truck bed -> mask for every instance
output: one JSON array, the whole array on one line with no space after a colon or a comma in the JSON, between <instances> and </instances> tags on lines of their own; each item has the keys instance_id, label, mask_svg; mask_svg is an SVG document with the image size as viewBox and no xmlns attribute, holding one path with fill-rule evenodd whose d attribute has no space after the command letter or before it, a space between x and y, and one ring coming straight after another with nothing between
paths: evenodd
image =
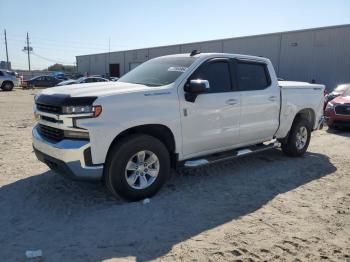
<instances>
[{"instance_id":1,"label":"truck bed","mask_svg":"<svg viewBox=\"0 0 350 262\"><path fill-rule=\"evenodd\" d=\"M295 114L301 109L312 110L314 115L314 119L317 120L321 118L323 114L323 110L324 92L325 86L320 84L311 84L306 82L284 81L277 81L281 89L281 99L280 126L276 134L276 137L281 138L286 136L294 119ZM313 129L317 129L318 121L315 121Z\"/></svg>"},{"instance_id":2,"label":"truck bed","mask_svg":"<svg viewBox=\"0 0 350 262\"><path fill-rule=\"evenodd\" d=\"M279 86L283 88L316 88L320 89L325 88L325 86L320 84L311 84L307 82L288 81L287 81L278 81Z\"/></svg>"}]
</instances>

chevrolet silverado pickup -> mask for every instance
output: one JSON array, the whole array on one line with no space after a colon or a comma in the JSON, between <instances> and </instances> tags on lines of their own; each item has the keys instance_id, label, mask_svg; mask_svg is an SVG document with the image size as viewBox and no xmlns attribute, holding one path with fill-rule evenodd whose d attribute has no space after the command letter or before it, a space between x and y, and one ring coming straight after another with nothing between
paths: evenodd
<instances>
[{"instance_id":1,"label":"chevrolet silverado pickup","mask_svg":"<svg viewBox=\"0 0 350 262\"><path fill-rule=\"evenodd\" d=\"M46 164L53 170L78 180L102 181L113 195L134 201L154 195L166 181L172 167L193 168L278 147L287 155L294 157L303 155L308 148L311 132L319 128L323 117L324 85L300 82L278 81L272 63L266 58L235 54L213 53L199 53L194 51L190 54L169 55L152 59L142 64L123 76L116 82L106 82L86 84L77 84L46 89L35 97L34 113L38 122L32 130L34 152L38 159Z\"/></svg>"}]
</instances>

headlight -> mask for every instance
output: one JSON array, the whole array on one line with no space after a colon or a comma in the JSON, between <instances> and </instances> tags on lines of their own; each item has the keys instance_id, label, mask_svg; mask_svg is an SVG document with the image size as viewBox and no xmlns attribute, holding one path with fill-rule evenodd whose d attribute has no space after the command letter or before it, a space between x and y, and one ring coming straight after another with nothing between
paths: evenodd
<instances>
[{"instance_id":1,"label":"headlight","mask_svg":"<svg viewBox=\"0 0 350 262\"><path fill-rule=\"evenodd\" d=\"M91 113L92 111L92 106L64 106L62 110L64 114L74 114Z\"/></svg>"},{"instance_id":2,"label":"headlight","mask_svg":"<svg viewBox=\"0 0 350 262\"><path fill-rule=\"evenodd\" d=\"M334 108L334 104L330 102L328 102L326 108L326 110L333 110Z\"/></svg>"},{"instance_id":3,"label":"headlight","mask_svg":"<svg viewBox=\"0 0 350 262\"><path fill-rule=\"evenodd\" d=\"M101 114L102 110L102 107L98 105L99 106L63 106L62 111L65 114L87 114L91 113L92 115L92 117L97 117Z\"/></svg>"}]
</instances>

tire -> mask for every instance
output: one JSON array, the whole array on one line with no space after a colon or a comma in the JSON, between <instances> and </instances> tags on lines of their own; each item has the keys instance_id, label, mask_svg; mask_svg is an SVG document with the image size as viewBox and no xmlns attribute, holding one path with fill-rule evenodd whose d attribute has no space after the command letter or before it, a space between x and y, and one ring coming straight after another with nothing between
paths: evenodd
<instances>
[{"instance_id":1,"label":"tire","mask_svg":"<svg viewBox=\"0 0 350 262\"><path fill-rule=\"evenodd\" d=\"M5 91L11 91L13 90L14 84L11 82L7 81L3 83L1 87L2 90Z\"/></svg>"},{"instance_id":2,"label":"tire","mask_svg":"<svg viewBox=\"0 0 350 262\"><path fill-rule=\"evenodd\" d=\"M169 176L170 170L170 156L168 151L164 144L159 140L151 136L145 135L131 135L114 144L107 157L104 173L104 182L109 191L116 197L120 196L122 198L131 201L136 201L153 196L162 186L166 181ZM146 166L148 162L154 162L152 165ZM144 152L144 161L142 161L142 152ZM145 187L148 182L150 184Z\"/></svg>"},{"instance_id":3,"label":"tire","mask_svg":"<svg viewBox=\"0 0 350 262\"><path fill-rule=\"evenodd\" d=\"M329 125L328 124L328 128L332 130L337 130L338 128L333 124Z\"/></svg>"},{"instance_id":4,"label":"tire","mask_svg":"<svg viewBox=\"0 0 350 262\"><path fill-rule=\"evenodd\" d=\"M307 120L299 118L297 118L294 122L290 131L286 142L282 144L282 150L286 155L294 157L299 157L303 155L306 151L310 142L311 134L311 129L310 124Z\"/></svg>"}]
</instances>

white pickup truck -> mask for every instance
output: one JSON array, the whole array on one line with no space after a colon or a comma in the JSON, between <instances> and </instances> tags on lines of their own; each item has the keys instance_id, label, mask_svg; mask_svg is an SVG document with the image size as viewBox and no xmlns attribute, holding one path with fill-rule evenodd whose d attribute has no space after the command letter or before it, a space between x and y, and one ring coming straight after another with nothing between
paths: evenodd
<instances>
[{"instance_id":1,"label":"white pickup truck","mask_svg":"<svg viewBox=\"0 0 350 262\"><path fill-rule=\"evenodd\" d=\"M270 60L265 58L234 54L212 53L201 54L195 51L190 54L171 55L152 59L142 64L122 77L116 82L107 82L49 88L35 97L34 112L38 122L33 129L33 147L38 159L54 170L79 180L103 181L109 190L116 196L135 201L154 195L166 181L171 167L196 167L281 146L284 153L291 156L300 156L305 153L309 144L311 132L319 128L323 117L324 85L299 82L278 81Z\"/></svg>"}]
</instances>

